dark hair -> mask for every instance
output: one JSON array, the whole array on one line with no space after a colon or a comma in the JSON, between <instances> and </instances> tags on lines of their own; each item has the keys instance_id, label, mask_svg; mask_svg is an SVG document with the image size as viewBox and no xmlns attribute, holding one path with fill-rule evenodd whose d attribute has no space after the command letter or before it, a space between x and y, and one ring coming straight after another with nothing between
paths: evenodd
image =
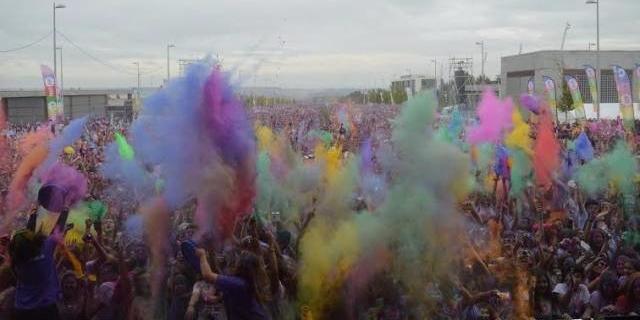
<instances>
[{"instance_id":1,"label":"dark hair","mask_svg":"<svg viewBox=\"0 0 640 320\"><path fill-rule=\"evenodd\" d=\"M585 276L585 272L584 268L580 265L575 265L572 270L571 273L572 274L580 274L584 277Z\"/></svg>"},{"instance_id":2,"label":"dark hair","mask_svg":"<svg viewBox=\"0 0 640 320\"><path fill-rule=\"evenodd\" d=\"M603 272L600 279L598 287L599 287L600 292L603 296L606 294L606 290L604 290L605 285L613 285L615 289L616 287L617 289L617 277L614 272L608 270L604 272Z\"/></svg>"},{"instance_id":3,"label":"dark hair","mask_svg":"<svg viewBox=\"0 0 640 320\"><path fill-rule=\"evenodd\" d=\"M40 254L45 237L42 233L37 232L27 229L23 229L16 232L12 238L9 245L9 251L12 263L15 266L25 263Z\"/></svg>"},{"instance_id":4,"label":"dark hair","mask_svg":"<svg viewBox=\"0 0 640 320\"><path fill-rule=\"evenodd\" d=\"M539 282L540 284L540 279L546 279L547 284L547 288L544 292L540 293L545 297L547 297L551 296L552 290L552 283L548 273L541 269L535 269L534 271L534 275L536 279L536 287L534 293L534 294L538 294L537 289Z\"/></svg>"},{"instance_id":5,"label":"dark hair","mask_svg":"<svg viewBox=\"0 0 640 320\"><path fill-rule=\"evenodd\" d=\"M251 252L244 249L240 254L237 261L235 271L235 276L243 279L246 283L250 293L260 303L264 302L258 286L257 280L257 276L259 272L259 265L260 265L258 256Z\"/></svg>"},{"instance_id":6,"label":"dark hair","mask_svg":"<svg viewBox=\"0 0 640 320\"><path fill-rule=\"evenodd\" d=\"M593 205L597 206L600 204L594 199L587 199L587 201L585 203L585 207L587 207Z\"/></svg>"}]
</instances>

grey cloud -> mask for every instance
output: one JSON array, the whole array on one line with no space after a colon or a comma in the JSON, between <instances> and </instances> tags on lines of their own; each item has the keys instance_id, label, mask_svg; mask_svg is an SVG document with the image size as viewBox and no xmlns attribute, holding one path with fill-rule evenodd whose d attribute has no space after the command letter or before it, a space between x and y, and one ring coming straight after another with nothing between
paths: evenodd
<instances>
[{"instance_id":1,"label":"grey cloud","mask_svg":"<svg viewBox=\"0 0 640 320\"><path fill-rule=\"evenodd\" d=\"M380 85L406 70L430 74L433 67L430 61L435 56L440 62L451 56L474 56L479 71L479 49L474 42L484 39L488 53L487 75L499 74L499 56L516 54L521 43L526 51L559 48L564 23L569 20L572 25L567 41L566 49L582 49L595 39L595 8L584 4L583 0L355 0L348 1L328 0L246 0L224 1L194 0L184 1L162 0L96 0L92 1L68 0L66 9L60 10L58 24L60 31L95 56L127 72L115 71L88 58L64 40L60 40L65 56L65 85L70 86L133 86L135 81L133 61L139 61L144 72L143 84L159 85L164 77L166 45L173 42L177 47L171 50L173 58L194 58L209 54L222 53L229 70L236 66L249 84L315 87L344 87ZM0 8L4 18L0 21L0 49L14 47L34 40L51 31L51 2L38 0L2 1ZM603 1L601 8L601 40L603 49L640 49L640 34L636 33L640 0ZM51 64L51 38L24 51L0 55L0 87L40 87L39 63ZM177 73L177 63L172 62L173 74Z\"/></svg>"}]
</instances>

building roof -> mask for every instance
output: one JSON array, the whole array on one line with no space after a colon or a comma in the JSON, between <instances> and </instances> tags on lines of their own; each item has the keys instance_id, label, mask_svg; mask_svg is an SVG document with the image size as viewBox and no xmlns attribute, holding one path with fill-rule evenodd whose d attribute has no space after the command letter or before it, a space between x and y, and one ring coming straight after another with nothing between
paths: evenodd
<instances>
[{"instance_id":1,"label":"building roof","mask_svg":"<svg viewBox=\"0 0 640 320\"><path fill-rule=\"evenodd\" d=\"M91 95L109 95L126 94L131 93L134 91L131 89L64 89L64 96ZM45 97L44 89L40 90L0 90L0 97L5 98L30 97Z\"/></svg>"},{"instance_id":2,"label":"building roof","mask_svg":"<svg viewBox=\"0 0 640 320\"><path fill-rule=\"evenodd\" d=\"M573 54L594 54L598 51L593 50L589 51L590 50L539 50L541 51L536 51L519 54L505 56L501 57L503 58L523 57L528 56L540 55ZM600 50L600 54L604 55L607 54L640 54L640 50Z\"/></svg>"},{"instance_id":3,"label":"building roof","mask_svg":"<svg viewBox=\"0 0 640 320\"><path fill-rule=\"evenodd\" d=\"M405 75L402 75L398 78L400 79L393 80L394 82L399 81L407 80L424 79L433 79L432 77L430 78L425 75L417 74L409 74Z\"/></svg>"}]
</instances>

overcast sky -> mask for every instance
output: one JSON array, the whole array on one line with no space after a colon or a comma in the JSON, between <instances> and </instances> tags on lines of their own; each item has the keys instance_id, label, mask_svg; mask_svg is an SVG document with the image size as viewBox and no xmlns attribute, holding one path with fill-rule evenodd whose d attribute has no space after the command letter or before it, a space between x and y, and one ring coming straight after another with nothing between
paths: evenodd
<instances>
[{"instance_id":1,"label":"overcast sky","mask_svg":"<svg viewBox=\"0 0 640 320\"><path fill-rule=\"evenodd\" d=\"M68 8L57 10L57 30L87 53L101 61L95 61L59 35L57 45L63 47L64 87L130 87L136 85L136 61L141 64L142 86L158 86L166 76L166 45L172 43L177 46L171 49L172 76L179 74L177 59L191 59L218 53L226 70L236 70L235 74L247 86L277 86L295 88L379 87L398 75L409 72L433 75L433 58L438 60L438 73L449 73L445 61L450 57L474 57L474 74L480 74L480 48L474 43L484 39L487 53L486 74L492 78L499 73L500 56L517 54L521 44L524 52L546 49L559 49L565 22L571 23L565 49L586 49L589 42L595 42L595 5L584 5L584 0L239 0L68 0L63 2ZM45 37L52 29L52 2L40 0L0 0L0 51L18 47ZM640 0L601 0L601 49L640 49ZM0 88L36 88L41 86L39 64L52 65L52 36L24 50L0 54Z\"/></svg>"}]
</instances>

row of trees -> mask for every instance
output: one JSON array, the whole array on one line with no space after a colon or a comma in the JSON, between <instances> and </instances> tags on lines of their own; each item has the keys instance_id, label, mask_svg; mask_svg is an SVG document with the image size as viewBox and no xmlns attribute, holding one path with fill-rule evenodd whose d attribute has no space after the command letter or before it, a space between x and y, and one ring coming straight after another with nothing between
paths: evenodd
<instances>
[{"instance_id":1,"label":"row of trees","mask_svg":"<svg viewBox=\"0 0 640 320\"><path fill-rule=\"evenodd\" d=\"M398 88L394 88L393 90L385 89L381 89L376 89L360 90L354 91L340 99L343 102L349 102L361 104L365 104L369 103L376 104L393 104L391 103L399 104L404 102L407 100L407 96L406 91Z\"/></svg>"},{"instance_id":2,"label":"row of trees","mask_svg":"<svg viewBox=\"0 0 640 320\"><path fill-rule=\"evenodd\" d=\"M250 107L259 106L268 106L289 105L296 105L296 100L292 98L282 97L255 96L241 96L241 98L244 102L245 106L252 106Z\"/></svg>"}]
</instances>

